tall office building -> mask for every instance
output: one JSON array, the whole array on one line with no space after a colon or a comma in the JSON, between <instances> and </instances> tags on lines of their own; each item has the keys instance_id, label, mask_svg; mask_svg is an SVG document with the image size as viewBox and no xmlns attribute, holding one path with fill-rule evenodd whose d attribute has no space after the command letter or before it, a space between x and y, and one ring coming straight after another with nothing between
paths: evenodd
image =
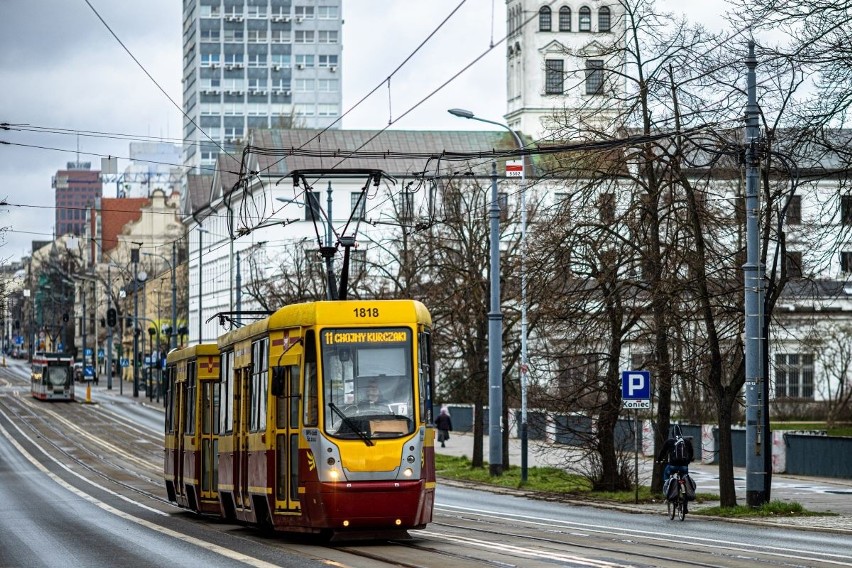
<instances>
[{"instance_id":1,"label":"tall office building","mask_svg":"<svg viewBox=\"0 0 852 568\"><path fill-rule=\"evenodd\" d=\"M59 170L53 178L52 183L55 193L55 230L57 236L68 234L80 235L84 233L87 210L95 204L96 199L103 195L103 187L99 170L91 170L91 162L68 162L65 170Z\"/></svg>"},{"instance_id":2,"label":"tall office building","mask_svg":"<svg viewBox=\"0 0 852 568\"><path fill-rule=\"evenodd\" d=\"M224 149L232 153L241 146L250 128L287 127L326 128L341 115L342 0L184 0L184 44L183 109L190 119L184 118L184 164L211 173L218 153Z\"/></svg>"}]
</instances>

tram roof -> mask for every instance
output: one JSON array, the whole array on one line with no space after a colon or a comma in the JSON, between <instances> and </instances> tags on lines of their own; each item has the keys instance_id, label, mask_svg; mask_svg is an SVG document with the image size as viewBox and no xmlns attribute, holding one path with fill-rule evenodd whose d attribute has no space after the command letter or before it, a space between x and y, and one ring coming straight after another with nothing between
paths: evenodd
<instances>
[{"instance_id":1,"label":"tram roof","mask_svg":"<svg viewBox=\"0 0 852 568\"><path fill-rule=\"evenodd\" d=\"M241 341L276 330L317 325L327 326L342 325L356 327L364 327L366 319L355 316L354 308L378 307L386 313L378 318L372 318L367 321L374 325L390 325L415 322L431 326L431 316L427 308L421 302L414 300L343 300L341 301L324 301L295 304L282 307L268 317L227 333L219 337L218 347L222 349Z\"/></svg>"},{"instance_id":2,"label":"tram roof","mask_svg":"<svg viewBox=\"0 0 852 568\"><path fill-rule=\"evenodd\" d=\"M175 349L168 353L167 358L167 364L185 360L201 355L208 356L219 356L218 345L215 343L206 343L193 345L180 349Z\"/></svg>"}]
</instances>

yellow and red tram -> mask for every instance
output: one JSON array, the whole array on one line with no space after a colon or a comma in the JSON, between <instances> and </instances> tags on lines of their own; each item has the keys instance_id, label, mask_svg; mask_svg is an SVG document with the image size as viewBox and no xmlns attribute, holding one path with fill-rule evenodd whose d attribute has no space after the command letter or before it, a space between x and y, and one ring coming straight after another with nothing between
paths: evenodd
<instances>
[{"instance_id":1,"label":"yellow and red tram","mask_svg":"<svg viewBox=\"0 0 852 568\"><path fill-rule=\"evenodd\" d=\"M220 507L217 486L217 449L218 439L217 432L220 359L217 344L202 344L171 352L167 357L166 376L166 398L164 476L168 497L182 507L204 514L220 514Z\"/></svg>"},{"instance_id":2,"label":"yellow and red tram","mask_svg":"<svg viewBox=\"0 0 852 568\"><path fill-rule=\"evenodd\" d=\"M33 397L42 400L74 401L75 397L73 377L73 358L70 354L45 352L37 352L33 355L31 367L31 393Z\"/></svg>"},{"instance_id":3,"label":"yellow and red tram","mask_svg":"<svg viewBox=\"0 0 852 568\"><path fill-rule=\"evenodd\" d=\"M223 517L270 529L342 536L360 534L383 535L425 526L432 519L435 479L431 395L432 390L431 317L421 302L406 300L314 302L287 306L264 319L225 334L217 341L220 361L218 444L218 496ZM176 353L169 356L169 363L181 357ZM166 484L172 476L166 464Z\"/></svg>"}]
</instances>

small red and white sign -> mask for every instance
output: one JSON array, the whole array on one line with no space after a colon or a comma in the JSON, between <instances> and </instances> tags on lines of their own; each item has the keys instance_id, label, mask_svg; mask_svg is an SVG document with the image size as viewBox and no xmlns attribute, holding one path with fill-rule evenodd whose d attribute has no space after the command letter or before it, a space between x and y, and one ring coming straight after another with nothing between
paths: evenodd
<instances>
[{"instance_id":1,"label":"small red and white sign","mask_svg":"<svg viewBox=\"0 0 852 568\"><path fill-rule=\"evenodd\" d=\"M506 161L506 177L522 177L523 173L523 161L521 160Z\"/></svg>"}]
</instances>

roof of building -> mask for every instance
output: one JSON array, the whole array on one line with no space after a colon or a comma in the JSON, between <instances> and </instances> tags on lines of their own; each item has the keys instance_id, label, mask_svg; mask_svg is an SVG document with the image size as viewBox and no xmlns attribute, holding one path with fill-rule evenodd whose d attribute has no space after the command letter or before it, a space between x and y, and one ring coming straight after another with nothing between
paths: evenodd
<instances>
[{"instance_id":1,"label":"roof of building","mask_svg":"<svg viewBox=\"0 0 852 568\"><path fill-rule=\"evenodd\" d=\"M118 243L117 236L121 234L124 228L128 223L138 221L141 217L141 208L150 204L150 199L146 198L101 198L101 223L102 249L105 253L115 248Z\"/></svg>"},{"instance_id":2,"label":"roof of building","mask_svg":"<svg viewBox=\"0 0 852 568\"><path fill-rule=\"evenodd\" d=\"M394 177L404 177L426 173L426 175L466 173L472 168L460 166L458 161L431 159L426 156L439 156L443 153L467 153L499 151L515 148L516 144L509 131L444 131L277 129L259 129L252 131L251 142L253 150L247 170L268 178L284 177L294 170L313 169L364 169L381 170ZM228 194L239 180L240 166L230 155L220 154L217 159L216 173L212 175L189 175L187 182L188 197L184 216L203 210L208 204ZM478 175L490 175L491 158L476 159L472 165ZM291 155L291 150L333 152L336 156ZM373 152L373 157L347 159L346 155L354 151ZM419 154L423 156L398 157L390 153Z\"/></svg>"},{"instance_id":3,"label":"roof of building","mask_svg":"<svg viewBox=\"0 0 852 568\"><path fill-rule=\"evenodd\" d=\"M187 197L185 201L185 208L182 214L189 215L202 209L208 205L210 201L211 189L214 175L210 174L189 174L187 177Z\"/></svg>"},{"instance_id":4,"label":"roof of building","mask_svg":"<svg viewBox=\"0 0 852 568\"><path fill-rule=\"evenodd\" d=\"M266 155L256 152L258 171L267 171L271 175L285 175L296 169L340 168L379 169L395 177L403 177L424 172L434 176L438 167L444 174L459 169L458 162L431 160L425 157L394 157L391 153L427 154L438 156L446 152L487 152L493 149L504 150L517 147L509 131L456 131L354 130L273 129L253 131L252 146L262 149L293 149L332 152L337 156L322 157L299 155ZM375 157L346 159L346 154L353 151L374 153ZM484 158L476 161L482 166L480 173L488 174L491 160Z\"/></svg>"}]
</instances>

